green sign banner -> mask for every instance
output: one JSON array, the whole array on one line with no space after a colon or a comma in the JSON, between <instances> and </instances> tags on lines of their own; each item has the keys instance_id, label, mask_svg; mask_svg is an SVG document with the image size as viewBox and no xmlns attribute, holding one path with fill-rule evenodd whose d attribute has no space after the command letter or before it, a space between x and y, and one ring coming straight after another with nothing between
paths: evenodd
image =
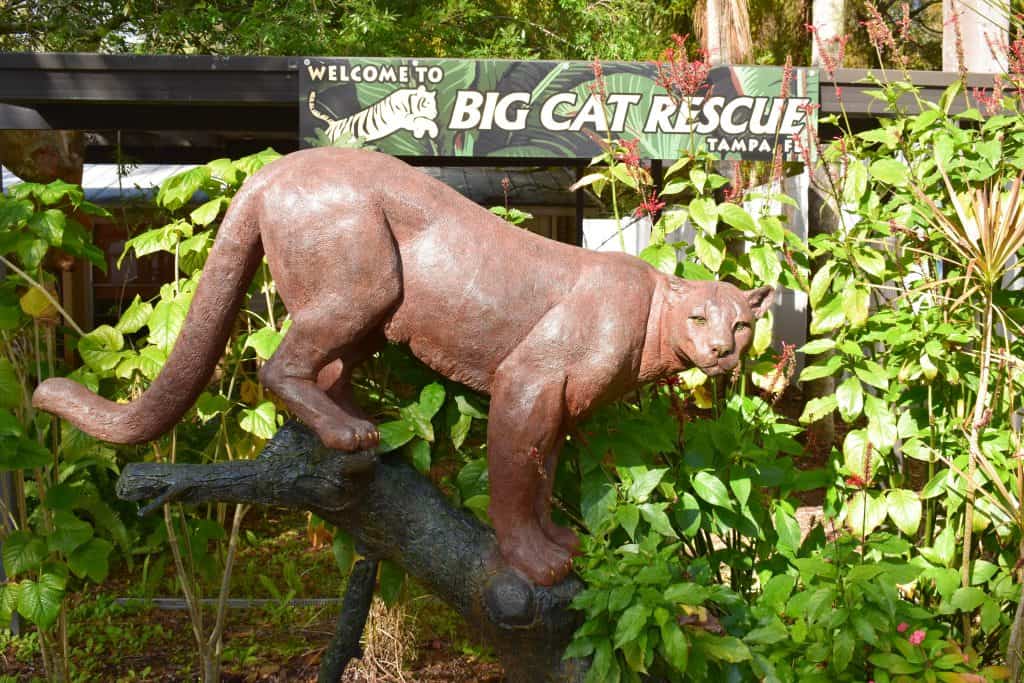
<instances>
[{"instance_id":1,"label":"green sign banner","mask_svg":"<svg viewBox=\"0 0 1024 683\"><path fill-rule=\"evenodd\" d=\"M798 158L800 146L808 147L808 127L815 130L819 75L815 69L793 69L786 97L782 97L784 70L780 67L742 66L718 67L710 71L705 88L688 96L659 86L655 63L602 62L603 92L596 82L593 63L578 62L434 59L305 58L299 66L300 136L303 146L362 145L402 157L468 157L588 160L600 152L599 140L611 138L639 139L639 156L649 159L675 159L682 150L703 148L724 159L771 159L779 146L788 158Z\"/></svg>"}]
</instances>

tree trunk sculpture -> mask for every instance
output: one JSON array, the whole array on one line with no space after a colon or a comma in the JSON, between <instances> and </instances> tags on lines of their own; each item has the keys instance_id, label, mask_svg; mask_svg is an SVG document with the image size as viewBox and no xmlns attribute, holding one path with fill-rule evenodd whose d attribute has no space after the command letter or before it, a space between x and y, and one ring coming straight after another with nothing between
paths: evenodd
<instances>
[{"instance_id":1,"label":"tree trunk sculpture","mask_svg":"<svg viewBox=\"0 0 1024 683\"><path fill-rule=\"evenodd\" d=\"M582 681L588 663L577 660L562 661L562 654L578 624L578 615L567 607L584 585L573 575L552 587L535 586L501 560L493 531L463 510L453 508L430 481L396 458L378 462L371 452L345 453L325 448L313 431L293 420L282 427L256 460L208 464L137 463L126 467L117 485L118 496L129 501L153 499L142 511L143 515L170 501L195 504L209 501L264 504L310 511L350 533L364 558L353 569L337 631L321 665L320 682L338 681L349 659L360 655L358 643L370 604L378 560L391 560L453 607L497 654L504 667L507 679L514 682Z\"/></svg>"}]
</instances>

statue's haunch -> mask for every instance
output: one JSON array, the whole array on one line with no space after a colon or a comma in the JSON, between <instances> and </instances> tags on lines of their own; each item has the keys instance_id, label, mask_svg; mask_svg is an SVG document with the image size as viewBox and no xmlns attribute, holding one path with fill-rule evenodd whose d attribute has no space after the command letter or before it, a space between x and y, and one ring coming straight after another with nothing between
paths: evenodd
<instances>
[{"instance_id":1,"label":"statue's haunch","mask_svg":"<svg viewBox=\"0 0 1024 683\"><path fill-rule=\"evenodd\" d=\"M745 292L725 283L682 280L662 273L630 255L593 252L552 241L512 226L432 178L391 157L365 151L325 148L296 152L271 163L246 182L232 202L211 251L181 333L163 369L146 392L130 405L110 402L67 379L48 379L34 392L33 405L57 414L98 438L119 443L140 443L156 438L179 421L206 386L221 355L253 274L264 255L294 324L261 372L261 380L331 448L352 451L374 448L380 438L376 428L351 402L351 370L388 341L406 344L416 356L444 376L491 396L488 430L491 515L504 559L535 581L549 586L566 576L579 539L550 519L551 487L559 448L569 427L598 404L614 399L638 385L696 365L709 375L731 372L752 340L752 324L772 303L770 287Z\"/></svg>"}]
</instances>

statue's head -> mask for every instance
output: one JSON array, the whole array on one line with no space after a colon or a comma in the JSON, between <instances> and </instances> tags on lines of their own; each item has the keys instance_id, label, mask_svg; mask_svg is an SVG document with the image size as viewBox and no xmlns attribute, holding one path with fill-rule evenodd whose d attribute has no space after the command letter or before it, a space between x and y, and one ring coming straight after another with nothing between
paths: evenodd
<instances>
[{"instance_id":1,"label":"statue's head","mask_svg":"<svg viewBox=\"0 0 1024 683\"><path fill-rule=\"evenodd\" d=\"M693 281L671 278L669 304L672 310L670 340L674 352L710 376L729 373L737 367L740 358L753 342L753 324L769 309L773 300L774 288L766 286L744 292L730 283L711 281Z\"/></svg>"}]
</instances>

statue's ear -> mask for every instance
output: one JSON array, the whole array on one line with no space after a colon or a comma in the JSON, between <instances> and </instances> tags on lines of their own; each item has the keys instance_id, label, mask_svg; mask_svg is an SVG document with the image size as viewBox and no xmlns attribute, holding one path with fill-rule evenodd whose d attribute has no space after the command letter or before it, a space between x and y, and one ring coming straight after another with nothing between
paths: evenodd
<instances>
[{"instance_id":1,"label":"statue's ear","mask_svg":"<svg viewBox=\"0 0 1024 683\"><path fill-rule=\"evenodd\" d=\"M769 309L774 301L774 288L768 286L765 286L746 292L748 303L753 313L755 319L762 317Z\"/></svg>"}]
</instances>

